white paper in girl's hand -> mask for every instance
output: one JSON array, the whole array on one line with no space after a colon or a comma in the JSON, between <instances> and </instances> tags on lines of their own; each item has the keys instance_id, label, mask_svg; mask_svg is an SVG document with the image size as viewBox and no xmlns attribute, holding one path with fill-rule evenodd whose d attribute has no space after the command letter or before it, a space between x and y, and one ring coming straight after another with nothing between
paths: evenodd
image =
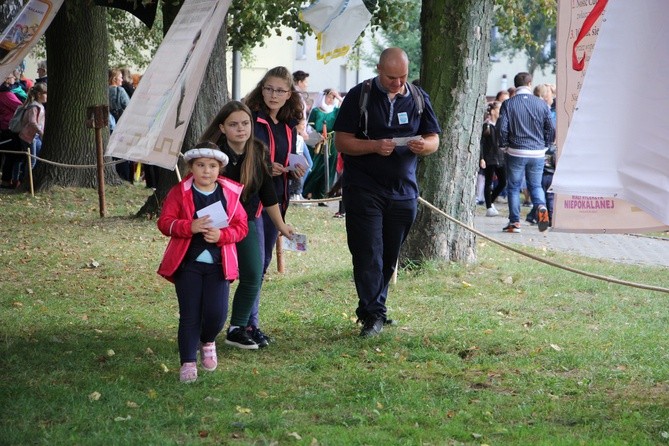
<instances>
[{"instance_id":1,"label":"white paper in girl's hand","mask_svg":"<svg viewBox=\"0 0 669 446\"><path fill-rule=\"evenodd\" d=\"M287 167L288 170L291 171L295 170L297 164L303 165L301 166L306 169L309 167L306 159L303 155L299 154L289 154L289 164Z\"/></svg>"},{"instance_id":2,"label":"white paper in girl's hand","mask_svg":"<svg viewBox=\"0 0 669 446\"><path fill-rule=\"evenodd\" d=\"M291 240L286 237L282 237L282 245L283 249L291 251L296 251L305 252L307 249L307 238L305 234L299 234L295 233L297 234L293 234L293 239Z\"/></svg>"},{"instance_id":3,"label":"white paper in girl's hand","mask_svg":"<svg viewBox=\"0 0 669 446\"><path fill-rule=\"evenodd\" d=\"M220 200L216 202L197 211L197 216L200 217L209 216L212 222L212 225L217 228L223 228L228 227L228 217L226 212Z\"/></svg>"}]
</instances>

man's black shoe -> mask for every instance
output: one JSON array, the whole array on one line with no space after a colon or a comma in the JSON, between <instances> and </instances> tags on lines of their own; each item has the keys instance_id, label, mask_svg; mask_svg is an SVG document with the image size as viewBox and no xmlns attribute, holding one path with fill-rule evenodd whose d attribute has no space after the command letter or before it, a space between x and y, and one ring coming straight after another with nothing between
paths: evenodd
<instances>
[{"instance_id":1,"label":"man's black shoe","mask_svg":"<svg viewBox=\"0 0 669 446\"><path fill-rule=\"evenodd\" d=\"M387 319L384 321L384 325L389 326L395 326L399 323L395 320L391 319Z\"/></svg>"},{"instance_id":2,"label":"man's black shoe","mask_svg":"<svg viewBox=\"0 0 669 446\"><path fill-rule=\"evenodd\" d=\"M363 327L360 333L360 337L370 337L377 336L383 329L384 323L383 319L374 317L370 317L365 320Z\"/></svg>"}]
</instances>

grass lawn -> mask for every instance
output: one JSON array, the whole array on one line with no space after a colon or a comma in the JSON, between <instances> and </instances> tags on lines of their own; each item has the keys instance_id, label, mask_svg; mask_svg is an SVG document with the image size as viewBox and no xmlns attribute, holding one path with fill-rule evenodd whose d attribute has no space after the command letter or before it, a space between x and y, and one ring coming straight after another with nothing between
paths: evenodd
<instances>
[{"instance_id":1,"label":"grass lawn","mask_svg":"<svg viewBox=\"0 0 669 446\"><path fill-rule=\"evenodd\" d=\"M266 279L261 304L262 327L276 341L261 351L240 351L219 342L219 368L188 385L178 382L177 322L178 309L173 286L155 273L168 239L156 229L155 221L129 218L151 193L138 186L107 187L108 218L99 219L96 190L60 189L31 198L28 194L0 194L0 445L459 445L669 445L669 316L667 295L609 284L541 265L484 241L478 245L478 264L468 266L446 263L401 272L388 297L389 316L400 321L374 339L359 339L354 313L356 302L343 219L332 219L333 209L292 206L287 220L310 238L307 253L285 252L286 272L278 275L274 262ZM536 251L569 266L637 282L667 286L667 271L663 268L633 266Z\"/></svg>"}]
</instances>

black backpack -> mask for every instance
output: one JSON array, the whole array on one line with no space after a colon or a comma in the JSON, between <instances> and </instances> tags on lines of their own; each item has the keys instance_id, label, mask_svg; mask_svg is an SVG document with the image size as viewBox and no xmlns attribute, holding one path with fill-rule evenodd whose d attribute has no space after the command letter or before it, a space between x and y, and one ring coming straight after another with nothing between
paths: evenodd
<instances>
[{"instance_id":1,"label":"black backpack","mask_svg":"<svg viewBox=\"0 0 669 446\"><path fill-rule=\"evenodd\" d=\"M367 106L371 89L371 83L374 79L368 79L363 82L362 91L360 97L359 106L360 110L361 122L360 126L363 130L363 135L368 138L367 132L368 130L368 113ZM422 115L425 103L423 95L418 87L411 83L406 83L406 85L414 99L417 109L419 115ZM364 125L362 125L362 121L364 118Z\"/></svg>"}]
</instances>

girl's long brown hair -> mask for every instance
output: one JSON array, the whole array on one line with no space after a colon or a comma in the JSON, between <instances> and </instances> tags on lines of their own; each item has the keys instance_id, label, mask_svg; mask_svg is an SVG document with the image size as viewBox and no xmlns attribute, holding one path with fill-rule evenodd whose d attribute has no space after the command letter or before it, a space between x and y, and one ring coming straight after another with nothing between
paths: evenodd
<instances>
[{"instance_id":1,"label":"girl's long brown hair","mask_svg":"<svg viewBox=\"0 0 669 446\"><path fill-rule=\"evenodd\" d=\"M299 92L295 89L292 75L286 67L278 66L269 70L257 85L242 101L254 112L262 111L268 114L269 111L264 101L262 90L269 77L273 77L281 79L287 82L291 94L284 105L279 111L276 118L283 123L289 123L293 120L300 120L303 116L303 103Z\"/></svg>"},{"instance_id":2,"label":"girl's long brown hair","mask_svg":"<svg viewBox=\"0 0 669 446\"><path fill-rule=\"evenodd\" d=\"M223 106L219 112L206 129L200 139L201 142L206 141L216 144L221 147L227 144L226 136L221 132L220 127L233 112L242 111L248 115L251 127L250 132L250 137L246 142L244 147L245 157L241 167L240 182L245 186L242 193L242 200L247 200L250 194L258 190L263 180L261 175L269 174L269 169L264 158L264 147L262 143L254 139L254 125L252 113L248 107L239 101L230 101Z\"/></svg>"}]
</instances>

